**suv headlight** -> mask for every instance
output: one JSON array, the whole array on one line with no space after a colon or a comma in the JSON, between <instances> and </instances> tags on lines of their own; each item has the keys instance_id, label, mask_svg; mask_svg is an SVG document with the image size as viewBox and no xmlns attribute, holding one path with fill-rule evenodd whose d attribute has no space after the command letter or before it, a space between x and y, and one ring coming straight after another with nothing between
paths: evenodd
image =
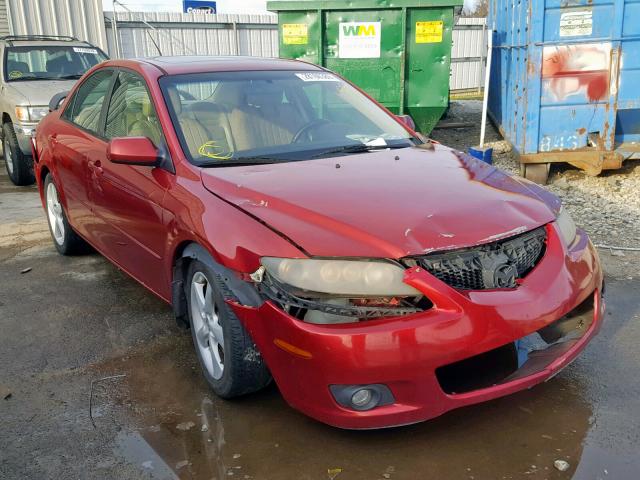
<instances>
[{"instance_id":1,"label":"suv headlight","mask_svg":"<svg viewBox=\"0 0 640 480\"><path fill-rule=\"evenodd\" d=\"M265 257L260 260L267 272L280 282L307 291L345 296L411 296L422 295L418 290L403 282L404 269L397 265L382 261L295 259Z\"/></svg>"},{"instance_id":2,"label":"suv headlight","mask_svg":"<svg viewBox=\"0 0 640 480\"><path fill-rule=\"evenodd\" d=\"M16 106L15 109L16 116L19 121L26 122L32 121L33 122L37 122L43 119L49 112L48 106L35 106L31 107L23 106Z\"/></svg>"},{"instance_id":3,"label":"suv headlight","mask_svg":"<svg viewBox=\"0 0 640 480\"><path fill-rule=\"evenodd\" d=\"M577 228L572 218L568 212L563 208L562 208L556 219L556 222L560 231L561 235L565 242L566 246L571 246L575 240L577 235Z\"/></svg>"}]
</instances>

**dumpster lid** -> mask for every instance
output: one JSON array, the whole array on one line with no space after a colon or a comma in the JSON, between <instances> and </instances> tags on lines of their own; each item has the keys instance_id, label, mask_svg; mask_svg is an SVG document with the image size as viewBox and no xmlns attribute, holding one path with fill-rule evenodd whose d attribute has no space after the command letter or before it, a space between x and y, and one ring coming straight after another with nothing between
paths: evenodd
<instances>
[{"instance_id":1,"label":"dumpster lid","mask_svg":"<svg viewBox=\"0 0 640 480\"><path fill-rule=\"evenodd\" d=\"M276 12L278 11L323 10L351 10L372 9L377 10L394 9L406 7L412 8L417 7L427 8L431 7L454 6L459 6L463 5L463 0L353 0L346 2L343 0L271 0L267 2L267 10Z\"/></svg>"}]
</instances>

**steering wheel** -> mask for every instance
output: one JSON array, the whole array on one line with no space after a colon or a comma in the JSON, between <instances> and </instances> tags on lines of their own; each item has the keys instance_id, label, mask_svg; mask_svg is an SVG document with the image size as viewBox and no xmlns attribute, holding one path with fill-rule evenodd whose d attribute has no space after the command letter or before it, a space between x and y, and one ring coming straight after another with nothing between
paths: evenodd
<instances>
[{"instance_id":1,"label":"steering wheel","mask_svg":"<svg viewBox=\"0 0 640 480\"><path fill-rule=\"evenodd\" d=\"M299 143L299 142L303 135L307 134L311 130L324 124L331 123L327 120L323 119L317 119L311 121L300 128L294 135L292 139L291 143Z\"/></svg>"}]
</instances>

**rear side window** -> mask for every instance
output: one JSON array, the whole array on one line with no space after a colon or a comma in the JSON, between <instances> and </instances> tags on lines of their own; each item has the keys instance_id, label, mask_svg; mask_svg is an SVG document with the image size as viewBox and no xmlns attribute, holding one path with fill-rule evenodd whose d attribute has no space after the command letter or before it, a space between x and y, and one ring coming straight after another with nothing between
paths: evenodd
<instances>
[{"instance_id":1,"label":"rear side window","mask_svg":"<svg viewBox=\"0 0 640 480\"><path fill-rule=\"evenodd\" d=\"M100 70L86 79L78 89L72 99L68 104L63 117L79 126L94 133L98 133L100 116L106 95L109 89L113 74L113 70Z\"/></svg>"},{"instance_id":2,"label":"rear side window","mask_svg":"<svg viewBox=\"0 0 640 480\"><path fill-rule=\"evenodd\" d=\"M117 137L132 137L141 136L149 138L157 147L161 144L162 138L160 124L146 87L145 81L139 75L121 70L115 82L106 116L105 135L109 139Z\"/></svg>"}]
</instances>

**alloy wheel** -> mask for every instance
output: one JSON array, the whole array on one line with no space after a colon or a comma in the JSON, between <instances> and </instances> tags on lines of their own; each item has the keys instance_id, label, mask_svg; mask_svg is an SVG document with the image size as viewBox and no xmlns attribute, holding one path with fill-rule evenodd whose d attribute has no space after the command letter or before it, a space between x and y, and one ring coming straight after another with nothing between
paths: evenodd
<instances>
[{"instance_id":1,"label":"alloy wheel","mask_svg":"<svg viewBox=\"0 0 640 480\"><path fill-rule=\"evenodd\" d=\"M219 311L214 296L213 285L203 272L196 272L192 277L190 293L190 304L192 323L195 335L197 347L204 367L212 378L218 380L222 377L224 370L224 334L220 319Z\"/></svg>"},{"instance_id":2,"label":"alloy wheel","mask_svg":"<svg viewBox=\"0 0 640 480\"><path fill-rule=\"evenodd\" d=\"M50 226L54 239L58 245L63 245L64 242L65 230L64 220L62 211L62 207L60 203L57 190L53 182L48 184L46 195L47 213Z\"/></svg>"},{"instance_id":3,"label":"alloy wheel","mask_svg":"<svg viewBox=\"0 0 640 480\"><path fill-rule=\"evenodd\" d=\"M4 158L9 175L13 175L14 166L13 161L13 153L10 146L6 140L6 138L3 142L3 152Z\"/></svg>"}]
</instances>

